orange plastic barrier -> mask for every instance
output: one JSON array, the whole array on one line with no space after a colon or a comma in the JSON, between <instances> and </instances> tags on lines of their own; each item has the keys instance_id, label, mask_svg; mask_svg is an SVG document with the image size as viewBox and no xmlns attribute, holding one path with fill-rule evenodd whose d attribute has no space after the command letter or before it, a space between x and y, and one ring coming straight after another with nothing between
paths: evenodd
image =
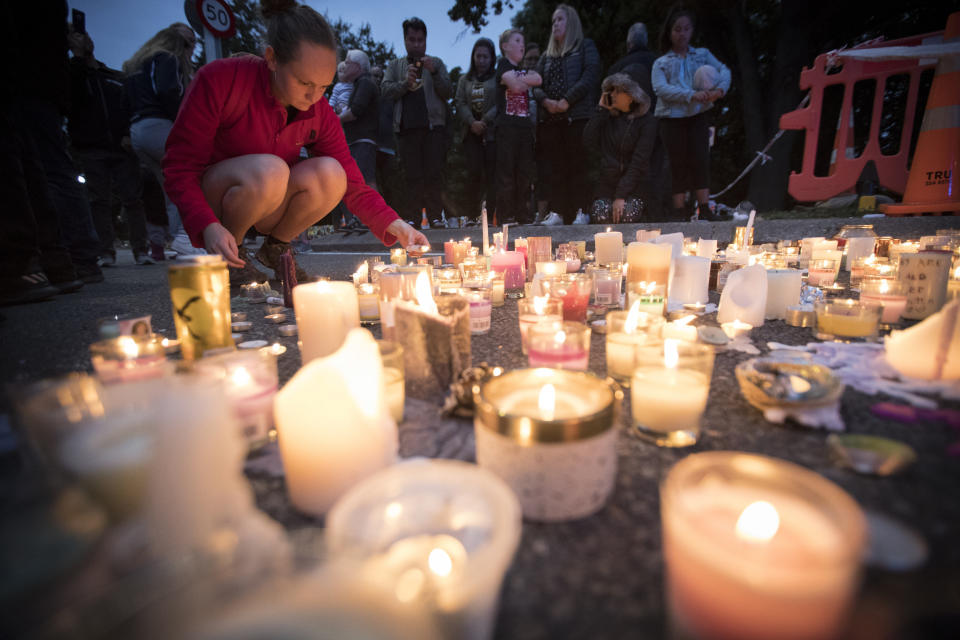
<instances>
[{"instance_id":1,"label":"orange plastic barrier","mask_svg":"<svg viewBox=\"0 0 960 640\"><path fill-rule=\"evenodd\" d=\"M924 214L960 213L960 177L957 172L960 167L960 56L943 56L937 65L925 111L915 153L902 203L880 206L881 210L889 216ZM960 11L949 16L944 36L945 41L960 41Z\"/></svg>"},{"instance_id":2,"label":"orange plastic barrier","mask_svg":"<svg viewBox=\"0 0 960 640\"><path fill-rule=\"evenodd\" d=\"M812 68L805 68L801 73L799 87L810 91L808 105L782 115L780 119L780 129L806 130L802 168L801 172L791 172L788 191L797 201L806 202L828 199L841 193L852 191L866 164L872 160L876 166L880 187L903 194L909 177L907 163L917 104L920 76L923 71L936 67L936 59L872 61L844 58L839 72L829 73L828 54L819 54ZM884 94L888 78L906 74L909 79L909 87L897 154L887 155L882 154L879 139ZM819 128L825 88L843 84L843 97L829 175L817 177L814 173ZM869 134L862 153L855 157L853 138L853 87L858 81L876 79ZM942 40L943 31L889 41L872 42L860 48L911 46Z\"/></svg>"}]
</instances>

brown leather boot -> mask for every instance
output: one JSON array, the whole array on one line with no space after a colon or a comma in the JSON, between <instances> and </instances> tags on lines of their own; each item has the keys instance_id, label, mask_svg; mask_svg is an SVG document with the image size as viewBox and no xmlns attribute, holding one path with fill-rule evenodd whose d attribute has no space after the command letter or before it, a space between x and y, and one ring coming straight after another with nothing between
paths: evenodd
<instances>
[{"instance_id":1,"label":"brown leather boot","mask_svg":"<svg viewBox=\"0 0 960 640\"><path fill-rule=\"evenodd\" d=\"M241 260L246 264L241 268L228 266L229 283L231 290L231 296L236 296L241 294L241 285L256 283L261 283L267 281L267 275L254 266L245 247L238 247L238 254Z\"/></svg>"},{"instance_id":2,"label":"brown leather boot","mask_svg":"<svg viewBox=\"0 0 960 640\"><path fill-rule=\"evenodd\" d=\"M264 265L274 271L274 279L281 280L280 256L287 251L292 249L290 242L282 242L277 240L271 236L267 236L254 256ZM311 276L297 264L294 257L295 272L298 283L305 283L314 280ZM296 255L291 250L291 256Z\"/></svg>"}]
</instances>

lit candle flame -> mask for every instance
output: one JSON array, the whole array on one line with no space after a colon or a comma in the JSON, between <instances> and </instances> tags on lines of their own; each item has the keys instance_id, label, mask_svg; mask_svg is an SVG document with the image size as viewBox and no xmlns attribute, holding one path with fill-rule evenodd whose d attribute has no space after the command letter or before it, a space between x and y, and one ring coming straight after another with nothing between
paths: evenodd
<instances>
[{"instance_id":1,"label":"lit candle flame","mask_svg":"<svg viewBox=\"0 0 960 640\"><path fill-rule=\"evenodd\" d=\"M609 233L611 232L611 227L608 226L606 229L606 232Z\"/></svg>"},{"instance_id":2,"label":"lit candle flame","mask_svg":"<svg viewBox=\"0 0 960 640\"><path fill-rule=\"evenodd\" d=\"M623 328L624 333L630 334L635 333L641 317L640 306L640 301L638 300L633 303L630 309Z\"/></svg>"},{"instance_id":3,"label":"lit candle flame","mask_svg":"<svg viewBox=\"0 0 960 640\"><path fill-rule=\"evenodd\" d=\"M657 282L641 282L639 285L644 294L650 295L654 293L657 286Z\"/></svg>"},{"instance_id":4,"label":"lit candle flame","mask_svg":"<svg viewBox=\"0 0 960 640\"><path fill-rule=\"evenodd\" d=\"M415 296L418 305L425 310L434 314L438 313L438 308L434 300L430 284L429 278L425 272L421 271L417 276L415 286Z\"/></svg>"},{"instance_id":5,"label":"lit candle flame","mask_svg":"<svg viewBox=\"0 0 960 640\"><path fill-rule=\"evenodd\" d=\"M139 347L134 339L128 336L124 336L120 338L118 344L125 357L131 359L137 358L139 354Z\"/></svg>"},{"instance_id":6,"label":"lit candle flame","mask_svg":"<svg viewBox=\"0 0 960 640\"><path fill-rule=\"evenodd\" d=\"M879 293L883 293L884 294L889 292L890 288L889 281L885 279L881 281L879 289Z\"/></svg>"},{"instance_id":7,"label":"lit candle flame","mask_svg":"<svg viewBox=\"0 0 960 640\"><path fill-rule=\"evenodd\" d=\"M250 385L252 381L252 377L249 372L245 367L238 367L232 371L230 376L231 382L235 387L242 387Z\"/></svg>"},{"instance_id":8,"label":"lit candle flame","mask_svg":"<svg viewBox=\"0 0 960 640\"><path fill-rule=\"evenodd\" d=\"M566 339L566 335L564 331L561 330L556 332L554 336L554 340L555 344L560 345L564 343Z\"/></svg>"},{"instance_id":9,"label":"lit candle flame","mask_svg":"<svg viewBox=\"0 0 960 640\"><path fill-rule=\"evenodd\" d=\"M438 576L445 577L451 574L453 567L453 563L450 554L445 550L438 547L430 551L428 558L428 565L431 571Z\"/></svg>"},{"instance_id":10,"label":"lit candle flame","mask_svg":"<svg viewBox=\"0 0 960 640\"><path fill-rule=\"evenodd\" d=\"M688 315L674 321L674 324L680 326L685 326L691 323L697 316L695 315Z\"/></svg>"},{"instance_id":11,"label":"lit candle flame","mask_svg":"<svg viewBox=\"0 0 960 640\"><path fill-rule=\"evenodd\" d=\"M543 296L541 297L534 297L533 299L534 311L536 315L544 315L549 296Z\"/></svg>"},{"instance_id":12,"label":"lit candle flame","mask_svg":"<svg viewBox=\"0 0 960 640\"><path fill-rule=\"evenodd\" d=\"M673 369L677 367L679 360L678 345L680 341L678 339L670 338L664 339L664 364L666 368Z\"/></svg>"},{"instance_id":13,"label":"lit candle flame","mask_svg":"<svg viewBox=\"0 0 960 640\"><path fill-rule=\"evenodd\" d=\"M545 420L552 420L555 411L556 397L555 387L551 384L546 384L540 390L538 398L538 407Z\"/></svg>"},{"instance_id":14,"label":"lit candle flame","mask_svg":"<svg viewBox=\"0 0 960 640\"><path fill-rule=\"evenodd\" d=\"M780 522L778 513L773 505L765 501L758 501L752 503L745 508L738 519L736 525L736 535L741 539L752 542L767 542L777 533Z\"/></svg>"},{"instance_id":15,"label":"lit candle flame","mask_svg":"<svg viewBox=\"0 0 960 640\"><path fill-rule=\"evenodd\" d=\"M386 514L387 518L395 520L395 519L399 518L403 511L403 507L401 503L397 502L392 502L387 505L386 510Z\"/></svg>"}]
</instances>

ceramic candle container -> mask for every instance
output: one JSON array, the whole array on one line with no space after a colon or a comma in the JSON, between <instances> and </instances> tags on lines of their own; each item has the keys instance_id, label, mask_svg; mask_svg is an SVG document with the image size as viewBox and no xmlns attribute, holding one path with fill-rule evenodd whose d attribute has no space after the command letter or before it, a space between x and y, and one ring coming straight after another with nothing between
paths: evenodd
<instances>
[{"instance_id":1,"label":"ceramic candle container","mask_svg":"<svg viewBox=\"0 0 960 640\"><path fill-rule=\"evenodd\" d=\"M561 323L539 323L528 327L528 359L531 367L550 367L584 371L588 369L591 330L589 326L576 322L563 322Z\"/></svg>"},{"instance_id":2,"label":"ceramic candle container","mask_svg":"<svg viewBox=\"0 0 960 640\"><path fill-rule=\"evenodd\" d=\"M635 352L636 366L631 377L631 407L634 425L638 434L659 446L674 447L690 446L698 440L701 428L700 422L707 403L713 367L714 353L712 347L665 338L664 342L637 345Z\"/></svg>"},{"instance_id":3,"label":"ceramic candle container","mask_svg":"<svg viewBox=\"0 0 960 640\"><path fill-rule=\"evenodd\" d=\"M598 511L606 502L613 488L617 464L615 446L617 438L616 418L622 394L592 374L548 369L516 370L491 379L475 393L475 428L478 464L504 479L518 496L525 517L542 521L560 521L586 517Z\"/></svg>"},{"instance_id":4,"label":"ceramic candle container","mask_svg":"<svg viewBox=\"0 0 960 640\"><path fill-rule=\"evenodd\" d=\"M856 502L844 491L820 475L792 463L753 454L717 451L689 455L672 467L661 485L660 496L666 590L672 625L682 637L755 640L782 637L787 629L791 638L829 638L842 636L844 618L858 588L860 564L866 542L866 519Z\"/></svg>"}]
</instances>

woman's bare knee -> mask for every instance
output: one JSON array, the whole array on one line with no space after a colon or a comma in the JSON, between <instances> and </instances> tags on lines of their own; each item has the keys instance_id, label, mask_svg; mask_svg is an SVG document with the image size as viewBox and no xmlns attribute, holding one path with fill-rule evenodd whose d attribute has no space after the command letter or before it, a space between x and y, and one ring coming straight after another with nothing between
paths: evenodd
<instances>
[{"instance_id":1,"label":"woman's bare knee","mask_svg":"<svg viewBox=\"0 0 960 640\"><path fill-rule=\"evenodd\" d=\"M346 175L344 169L336 159L328 157L310 159L306 162L304 167L311 183L317 189L317 194L321 200L339 202L345 193L346 189Z\"/></svg>"},{"instance_id":2,"label":"woman's bare knee","mask_svg":"<svg viewBox=\"0 0 960 640\"><path fill-rule=\"evenodd\" d=\"M262 198L265 210L270 211L280 206L285 197L290 177L290 170L287 164L279 157L265 154L259 157L258 161L253 166L249 176L249 181L246 185L250 192L247 196L255 199Z\"/></svg>"}]
</instances>

